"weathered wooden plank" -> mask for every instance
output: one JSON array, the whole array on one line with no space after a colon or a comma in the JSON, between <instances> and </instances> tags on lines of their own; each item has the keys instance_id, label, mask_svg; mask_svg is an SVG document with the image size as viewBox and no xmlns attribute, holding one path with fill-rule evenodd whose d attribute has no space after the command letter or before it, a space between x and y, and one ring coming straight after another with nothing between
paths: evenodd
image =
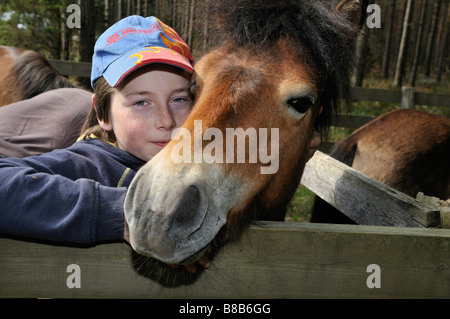
<instances>
[{"instance_id":1,"label":"weathered wooden plank","mask_svg":"<svg viewBox=\"0 0 450 319\"><path fill-rule=\"evenodd\" d=\"M402 93L401 104L401 108L408 109L414 109L415 107L415 88L413 87L402 87L401 91Z\"/></svg>"},{"instance_id":2,"label":"weathered wooden plank","mask_svg":"<svg viewBox=\"0 0 450 319\"><path fill-rule=\"evenodd\" d=\"M192 283L170 288L139 274L134 268L129 246L123 244L106 244L91 248L78 248L40 244L0 238L0 297L100 298L450 298L450 230L367 226L271 222L261 222L258 226L254 225L245 233L242 241L225 246L214 259L211 267L198 275ZM68 289L66 282L70 274L66 270L69 264L79 264L81 288ZM367 284L368 277L373 274L366 270L371 263L380 267L379 279L380 288L369 288Z\"/></svg>"},{"instance_id":3,"label":"weathered wooden plank","mask_svg":"<svg viewBox=\"0 0 450 319\"><path fill-rule=\"evenodd\" d=\"M337 118L333 117L331 125L341 127L358 128L362 126L375 119L377 117L365 116L343 115L338 115Z\"/></svg>"},{"instance_id":4,"label":"weathered wooden plank","mask_svg":"<svg viewBox=\"0 0 450 319\"><path fill-rule=\"evenodd\" d=\"M338 209L360 225L374 225L420 227L440 226L440 218L438 209L422 204L415 199L371 178L360 172L334 159L318 150L313 157L306 165L302 178L301 183L323 199Z\"/></svg>"},{"instance_id":5,"label":"weathered wooden plank","mask_svg":"<svg viewBox=\"0 0 450 319\"><path fill-rule=\"evenodd\" d=\"M391 103L399 103L400 105L402 94L400 90L394 90L376 89L357 87L351 87L351 93L352 99L359 101L375 101Z\"/></svg>"},{"instance_id":6,"label":"weathered wooden plank","mask_svg":"<svg viewBox=\"0 0 450 319\"><path fill-rule=\"evenodd\" d=\"M393 90L379 89L356 87L351 87L351 93L352 99L359 101L374 101L390 103L396 103L400 104L402 99L402 91L398 90ZM429 105L446 107L450 107L450 95L446 94L434 94L430 93L414 92L414 103L420 105Z\"/></svg>"},{"instance_id":7,"label":"weathered wooden plank","mask_svg":"<svg viewBox=\"0 0 450 319\"><path fill-rule=\"evenodd\" d=\"M67 76L71 76L90 77L92 64L87 62L77 62L58 60L52 59L48 59L49 63L61 74Z\"/></svg>"},{"instance_id":8,"label":"weathered wooden plank","mask_svg":"<svg viewBox=\"0 0 450 319\"><path fill-rule=\"evenodd\" d=\"M415 104L420 105L428 105L437 106L450 107L450 95L448 94L432 94L428 93L416 92L415 95Z\"/></svg>"}]
</instances>

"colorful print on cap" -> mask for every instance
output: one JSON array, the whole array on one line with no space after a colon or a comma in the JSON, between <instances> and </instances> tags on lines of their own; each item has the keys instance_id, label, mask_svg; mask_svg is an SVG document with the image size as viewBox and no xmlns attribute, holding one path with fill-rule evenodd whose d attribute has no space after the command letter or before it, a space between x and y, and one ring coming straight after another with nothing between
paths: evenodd
<instances>
[{"instance_id":1,"label":"colorful print on cap","mask_svg":"<svg viewBox=\"0 0 450 319\"><path fill-rule=\"evenodd\" d=\"M94 52L92 64L91 82L92 88L97 78L103 76L110 86L117 86L125 77L138 68L151 63L164 63L179 67L191 73L193 72L193 68L194 60L189 48L174 30L155 17L130 16L119 21L104 32L98 39L94 48Z\"/></svg>"}]
</instances>

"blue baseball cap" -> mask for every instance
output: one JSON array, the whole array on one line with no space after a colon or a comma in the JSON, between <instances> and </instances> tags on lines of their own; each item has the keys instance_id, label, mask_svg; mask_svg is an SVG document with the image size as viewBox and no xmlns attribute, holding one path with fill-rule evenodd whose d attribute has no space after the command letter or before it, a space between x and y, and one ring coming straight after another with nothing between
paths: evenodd
<instances>
[{"instance_id":1,"label":"blue baseball cap","mask_svg":"<svg viewBox=\"0 0 450 319\"><path fill-rule=\"evenodd\" d=\"M188 46L174 30L155 17L143 17L135 15L124 18L119 21L106 30L98 39L95 45L92 62L91 83L93 89L95 81L102 76L104 77L110 86L114 87L118 86L125 77L135 70L151 63L162 63L172 65L183 69L190 73L193 72L194 59Z\"/></svg>"}]
</instances>

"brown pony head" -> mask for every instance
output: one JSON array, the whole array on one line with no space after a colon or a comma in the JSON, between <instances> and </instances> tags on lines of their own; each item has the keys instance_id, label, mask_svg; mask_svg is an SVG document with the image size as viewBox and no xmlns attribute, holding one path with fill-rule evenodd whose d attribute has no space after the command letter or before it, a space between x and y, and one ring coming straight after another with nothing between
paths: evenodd
<instances>
[{"instance_id":1,"label":"brown pony head","mask_svg":"<svg viewBox=\"0 0 450 319\"><path fill-rule=\"evenodd\" d=\"M286 206L297 187L307 160L313 129L323 130L330 121L332 112L349 93L349 76L354 58L354 45L359 29L350 22L363 11L360 1L343 1L337 9L324 2L235 0L231 1L214 1L213 11L217 17L218 44L196 64L191 87L196 99L193 109L183 126L175 131L171 142L138 172L129 188L125 203L125 215L129 224L131 245L139 253L167 263L191 263L201 256L208 245L238 238L248 224L255 219L283 220Z\"/></svg>"}]
</instances>

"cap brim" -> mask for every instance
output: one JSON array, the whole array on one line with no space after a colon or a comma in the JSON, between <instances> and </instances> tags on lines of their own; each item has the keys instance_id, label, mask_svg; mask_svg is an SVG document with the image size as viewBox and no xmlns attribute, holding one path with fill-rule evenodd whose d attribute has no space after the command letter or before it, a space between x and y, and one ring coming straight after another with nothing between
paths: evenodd
<instances>
[{"instance_id":1,"label":"cap brim","mask_svg":"<svg viewBox=\"0 0 450 319\"><path fill-rule=\"evenodd\" d=\"M103 75L110 86L115 87L118 85L131 73L137 69L153 63L161 63L175 66L183 69L190 73L193 73L193 67L186 57L170 49L159 47L148 47L138 50L133 50L112 62L104 72Z\"/></svg>"}]
</instances>

